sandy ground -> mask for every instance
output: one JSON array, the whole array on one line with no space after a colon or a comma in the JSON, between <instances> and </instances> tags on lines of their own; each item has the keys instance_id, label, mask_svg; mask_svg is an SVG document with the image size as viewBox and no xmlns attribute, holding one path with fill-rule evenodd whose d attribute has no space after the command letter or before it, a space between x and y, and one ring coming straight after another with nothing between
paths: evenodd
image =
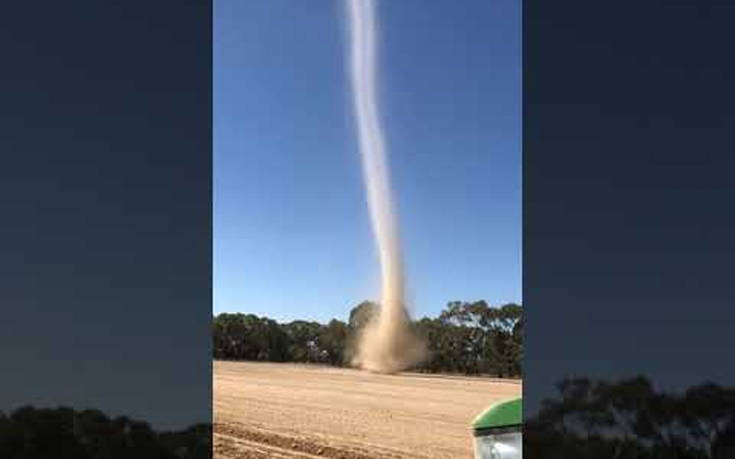
<instances>
[{"instance_id":1,"label":"sandy ground","mask_svg":"<svg viewBox=\"0 0 735 459\"><path fill-rule=\"evenodd\" d=\"M472 456L470 424L473 418L492 402L519 396L522 388L520 381L415 374L381 375L354 370L302 365L235 362L214 362L214 437L215 458L312 458L321 457L346 459L389 458L468 458Z\"/></svg>"}]
</instances>

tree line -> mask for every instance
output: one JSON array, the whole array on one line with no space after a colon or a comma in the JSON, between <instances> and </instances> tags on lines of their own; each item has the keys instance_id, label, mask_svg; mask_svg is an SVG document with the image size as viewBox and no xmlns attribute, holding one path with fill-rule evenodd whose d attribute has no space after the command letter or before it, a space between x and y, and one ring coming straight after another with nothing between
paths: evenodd
<instances>
[{"instance_id":1,"label":"tree line","mask_svg":"<svg viewBox=\"0 0 735 459\"><path fill-rule=\"evenodd\" d=\"M557 384L557 397L546 400L538 413L524 424L524 454L529 458L559 459L580 458L625 459L629 458L652 459L716 459L735 458L735 389L707 382L689 388L682 393L667 393L656 389L647 377L639 376L617 382L593 381L587 378L569 378Z\"/></svg>"},{"instance_id":2,"label":"tree line","mask_svg":"<svg viewBox=\"0 0 735 459\"><path fill-rule=\"evenodd\" d=\"M152 429L148 423L134 420L123 416L112 418L97 410L77 410L68 407L40 408L25 405L8 414L0 412L0 458L49 459L53 458L86 459L101 458L120 459L133 457L143 459L198 459L211 458L212 445L211 440L212 432L211 425L199 424L179 431L159 432Z\"/></svg>"},{"instance_id":3,"label":"tree line","mask_svg":"<svg viewBox=\"0 0 735 459\"><path fill-rule=\"evenodd\" d=\"M523 329L522 306L514 303L493 307L483 300L472 302L453 301L435 318L424 317L411 323L413 330L425 339L429 350L427 358L412 370L434 373L458 373L472 375L490 375L498 377L520 377L522 373ZM363 328L380 309L377 303L365 301L352 308L347 323L334 318L326 324L312 321L297 320L283 324L266 317L240 313L222 313L213 318L213 358L278 362L317 363L338 366L349 365L356 348L358 338Z\"/></svg>"}]
</instances>

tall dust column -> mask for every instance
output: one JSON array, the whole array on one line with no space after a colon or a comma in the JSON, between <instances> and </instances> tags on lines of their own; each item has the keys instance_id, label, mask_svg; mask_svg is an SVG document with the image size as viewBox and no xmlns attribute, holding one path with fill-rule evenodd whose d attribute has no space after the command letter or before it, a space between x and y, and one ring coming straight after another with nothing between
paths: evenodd
<instances>
[{"instance_id":1,"label":"tall dust column","mask_svg":"<svg viewBox=\"0 0 735 459\"><path fill-rule=\"evenodd\" d=\"M415 364L423 355L423 343L411 333L409 317L405 307L402 259L397 220L392 198L385 144L379 121L376 92L376 72L377 60L375 39L376 31L374 4L372 0L348 0L350 31L350 72L364 179L373 230L379 253L381 273L381 307L379 312L365 328L361 337L353 364L368 370L380 372L395 372Z\"/></svg>"}]
</instances>

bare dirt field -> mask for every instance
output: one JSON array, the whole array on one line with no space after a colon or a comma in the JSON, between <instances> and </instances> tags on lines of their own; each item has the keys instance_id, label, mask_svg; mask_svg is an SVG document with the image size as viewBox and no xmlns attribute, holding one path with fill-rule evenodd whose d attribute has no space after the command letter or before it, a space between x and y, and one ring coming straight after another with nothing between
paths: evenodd
<instances>
[{"instance_id":1,"label":"bare dirt field","mask_svg":"<svg viewBox=\"0 0 735 459\"><path fill-rule=\"evenodd\" d=\"M349 369L287 364L228 362L216 361L214 365L214 442L215 458L310 458L323 457L336 459L401 458L468 458L472 456L470 423L475 416L492 402L520 396L522 387L520 381L405 373L396 375L381 375Z\"/></svg>"}]
</instances>

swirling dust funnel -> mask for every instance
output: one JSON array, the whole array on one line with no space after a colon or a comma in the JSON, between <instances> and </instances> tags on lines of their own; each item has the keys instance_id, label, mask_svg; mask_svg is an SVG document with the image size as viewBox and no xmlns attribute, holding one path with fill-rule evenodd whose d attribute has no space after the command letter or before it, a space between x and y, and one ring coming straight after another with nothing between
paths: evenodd
<instances>
[{"instance_id":1,"label":"swirling dust funnel","mask_svg":"<svg viewBox=\"0 0 735 459\"><path fill-rule=\"evenodd\" d=\"M381 274L381 303L380 310L363 329L353 361L353 365L373 372L392 373L405 369L419 362L425 354L425 345L412 331L405 302L404 287L404 275L396 209L393 199L384 138L379 119L376 92L377 59L375 6L373 0L348 0L348 10L350 30L350 50L349 69L365 187L373 232L379 255Z\"/></svg>"}]
</instances>

